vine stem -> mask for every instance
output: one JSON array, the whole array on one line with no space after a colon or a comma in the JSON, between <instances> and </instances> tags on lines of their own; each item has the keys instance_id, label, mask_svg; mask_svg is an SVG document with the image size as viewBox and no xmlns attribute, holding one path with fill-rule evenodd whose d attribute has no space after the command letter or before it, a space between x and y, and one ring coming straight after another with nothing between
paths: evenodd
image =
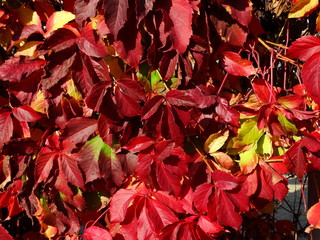
<instances>
[{"instance_id":1,"label":"vine stem","mask_svg":"<svg viewBox=\"0 0 320 240\"><path fill-rule=\"evenodd\" d=\"M282 54L275 51L274 50L274 49L267 45L262 39L258 37L258 40L268 51L273 52L276 54L277 59L279 59L290 63L299 67L302 67L302 65L294 60L287 57L283 55Z\"/></svg>"}]
</instances>

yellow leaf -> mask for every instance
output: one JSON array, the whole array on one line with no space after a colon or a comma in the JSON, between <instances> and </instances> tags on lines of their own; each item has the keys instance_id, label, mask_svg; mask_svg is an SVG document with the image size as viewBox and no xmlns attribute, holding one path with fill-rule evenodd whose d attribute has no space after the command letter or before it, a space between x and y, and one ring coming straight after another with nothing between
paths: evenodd
<instances>
[{"instance_id":1,"label":"yellow leaf","mask_svg":"<svg viewBox=\"0 0 320 240\"><path fill-rule=\"evenodd\" d=\"M256 152L257 146L256 144L253 144L250 149L246 151L239 154L240 158L240 162L239 163L241 171L245 174L251 173L255 168L258 162L258 156Z\"/></svg>"},{"instance_id":2,"label":"yellow leaf","mask_svg":"<svg viewBox=\"0 0 320 240\"><path fill-rule=\"evenodd\" d=\"M36 54L36 49L38 45L42 43L42 41L31 41L26 43L20 47L19 48L15 55L22 56L35 56Z\"/></svg>"},{"instance_id":3,"label":"yellow leaf","mask_svg":"<svg viewBox=\"0 0 320 240\"><path fill-rule=\"evenodd\" d=\"M320 13L319 11L318 16L316 20L316 31L319 32L320 32Z\"/></svg>"},{"instance_id":4,"label":"yellow leaf","mask_svg":"<svg viewBox=\"0 0 320 240\"><path fill-rule=\"evenodd\" d=\"M29 8L24 7L20 7L22 8L17 9L17 14L20 21L24 26L31 25L37 25L40 27L42 26L41 21L39 16L36 12Z\"/></svg>"},{"instance_id":5,"label":"yellow leaf","mask_svg":"<svg viewBox=\"0 0 320 240\"><path fill-rule=\"evenodd\" d=\"M33 100L30 105L34 110L38 112L45 113L45 109L44 96L43 92L39 90L37 93L36 97Z\"/></svg>"},{"instance_id":6,"label":"yellow leaf","mask_svg":"<svg viewBox=\"0 0 320 240\"><path fill-rule=\"evenodd\" d=\"M47 22L46 29L47 33L57 30L58 28L62 28L63 26L69 22L74 20L75 19L75 15L70 12L66 11L57 11L50 16Z\"/></svg>"},{"instance_id":7,"label":"yellow leaf","mask_svg":"<svg viewBox=\"0 0 320 240\"><path fill-rule=\"evenodd\" d=\"M229 131L227 130L222 130L218 132L210 135L208 139L206 141L204 145L204 149L207 153L211 154L215 152L221 148L225 143L228 138L229 134Z\"/></svg>"},{"instance_id":8,"label":"yellow leaf","mask_svg":"<svg viewBox=\"0 0 320 240\"><path fill-rule=\"evenodd\" d=\"M300 18L304 17L308 15L314 10L316 9L319 3L319 0L300 0L295 4L293 5L289 13L288 17L291 18Z\"/></svg>"}]
</instances>

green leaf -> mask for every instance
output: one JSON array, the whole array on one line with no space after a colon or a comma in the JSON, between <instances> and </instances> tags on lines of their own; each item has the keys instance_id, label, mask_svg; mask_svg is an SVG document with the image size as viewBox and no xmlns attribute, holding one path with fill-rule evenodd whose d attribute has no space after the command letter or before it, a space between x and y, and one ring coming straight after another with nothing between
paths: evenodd
<instances>
[{"instance_id":1,"label":"green leaf","mask_svg":"<svg viewBox=\"0 0 320 240\"><path fill-rule=\"evenodd\" d=\"M257 148L257 144L253 144L250 149L239 154L240 158L240 163L239 161L240 168L243 173L243 174L247 174L251 172L256 166L258 162L258 156L256 152Z\"/></svg>"},{"instance_id":2,"label":"green leaf","mask_svg":"<svg viewBox=\"0 0 320 240\"><path fill-rule=\"evenodd\" d=\"M282 128L288 133L290 133L297 134L298 130L294 124L289 120L280 112L278 114L278 121L279 121Z\"/></svg>"},{"instance_id":3,"label":"green leaf","mask_svg":"<svg viewBox=\"0 0 320 240\"><path fill-rule=\"evenodd\" d=\"M234 141L234 147L242 146L245 145L249 145L258 141L263 134L263 130L262 129L260 130L258 129L256 119L249 119L247 120L241 124L240 128L238 131L238 135Z\"/></svg>"},{"instance_id":4,"label":"green leaf","mask_svg":"<svg viewBox=\"0 0 320 240\"><path fill-rule=\"evenodd\" d=\"M259 140L257 144L257 151L260 156L262 156L267 155L268 157L272 156L273 150L272 142L270 138L267 134L264 134Z\"/></svg>"}]
</instances>

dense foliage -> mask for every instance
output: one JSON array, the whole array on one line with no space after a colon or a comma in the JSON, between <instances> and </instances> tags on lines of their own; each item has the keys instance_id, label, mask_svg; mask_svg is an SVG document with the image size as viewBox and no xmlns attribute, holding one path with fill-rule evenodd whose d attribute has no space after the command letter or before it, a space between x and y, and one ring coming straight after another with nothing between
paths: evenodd
<instances>
[{"instance_id":1,"label":"dense foliage","mask_svg":"<svg viewBox=\"0 0 320 240\"><path fill-rule=\"evenodd\" d=\"M318 0L269 1L247 0L72 0L68 1L48 0L2 1L0 12L0 199L1 239L124 239L128 240L165 239L294 239L296 229L294 223L273 218L274 199L281 202L288 192L287 181L283 174L289 172L294 173L301 182L307 172L320 170L320 131L318 123L320 98L320 40L315 34L320 28L320 21L317 17ZM308 211L309 230L320 227L319 202Z\"/></svg>"}]
</instances>

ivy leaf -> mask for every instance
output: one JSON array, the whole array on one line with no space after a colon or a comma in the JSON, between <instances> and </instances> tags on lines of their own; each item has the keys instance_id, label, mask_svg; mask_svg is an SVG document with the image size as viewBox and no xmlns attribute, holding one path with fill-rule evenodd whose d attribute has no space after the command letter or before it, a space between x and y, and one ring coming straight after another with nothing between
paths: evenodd
<instances>
[{"instance_id":1,"label":"ivy leaf","mask_svg":"<svg viewBox=\"0 0 320 240\"><path fill-rule=\"evenodd\" d=\"M9 234L5 228L1 225L0 226L0 239L5 240L13 240L13 237L10 235Z\"/></svg>"},{"instance_id":2,"label":"ivy leaf","mask_svg":"<svg viewBox=\"0 0 320 240\"><path fill-rule=\"evenodd\" d=\"M46 152L39 154L39 155L36 160L35 169L36 182L39 183L48 179L50 173L53 167L54 160L56 156L56 153L54 152Z\"/></svg>"},{"instance_id":3,"label":"ivy leaf","mask_svg":"<svg viewBox=\"0 0 320 240\"><path fill-rule=\"evenodd\" d=\"M83 233L83 239L86 240L112 240L112 237L109 231L105 229L96 226L92 226L90 227L85 229Z\"/></svg>"},{"instance_id":4,"label":"ivy leaf","mask_svg":"<svg viewBox=\"0 0 320 240\"><path fill-rule=\"evenodd\" d=\"M202 215L201 215L198 221L198 225L205 233L210 234L217 234L223 232L224 230L223 228L219 223L211 221L208 216Z\"/></svg>"},{"instance_id":5,"label":"ivy leaf","mask_svg":"<svg viewBox=\"0 0 320 240\"><path fill-rule=\"evenodd\" d=\"M218 132L210 135L206 141L204 147L204 149L207 153L212 154L219 150L225 143L229 136L229 131L227 130L222 130Z\"/></svg>"},{"instance_id":6,"label":"ivy leaf","mask_svg":"<svg viewBox=\"0 0 320 240\"><path fill-rule=\"evenodd\" d=\"M237 53L231 52L225 52L223 53L224 57L224 60L225 70L230 74L237 76L247 76L254 75L256 72L252 64L252 62L246 59L241 58Z\"/></svg>"},{"instance_id":7,"label":"ivy leaf","mask_svg":"<svg viewBox=\"0 0 320 240\"><path fill-rule=\"evenodd\" d=\"M218 190L216 194L217 208L217 218L220 224L224 226L229 226L236 229L239 229L242 223L242 218L240 214L235 210L235 206L234 205L225 192L221 190Z\"/></svg>"},{"instance_id":8,"label":"ivy leaf","mask_svg":"<svg viewBox=\"0 0 320 240\"><path fill-rule=\"evenodd\" d=\"M59 158L58 159L59 166L59 170L63 172L63 174L68 182L69 182L75 186L82 188L84 185L82 174L78 166L78 161L65 154L60 154Z\"/></svg>"},{"instance_id":9,"label":"ivy leaf","mask_svg":"<svg viewBox=\"0 0 320 240\"><path fill-rule=\"evenodd\" d=\"M45 60L38 60L30 58L17 57L13 57L5 61L0 67L0 78L3 80L13 82L20 82L23 78L27 77L37 70L41 68L46 62Z\"/></svg>"},{"instance_id":10,"label":"ivy leaf","mask_svg":"<svg viewBox=\"0 0 320 240\"><path fill-rule=\"evenodd\" d=\"M305 155L302 148L303 146L303 141L301 140L292 145L289 150L285 153L284 158L284 163L288 170L290 172L294 173L298 177L299 181L302 181L302 179L306 171Z\"/></svg>"},{"instance_id":11,"label":"ivy leaf","mask_svg":"<svg viewBox=\"0 0 320 240\"><path fill-rule=\"evenodd\" d=\"M11 115L11 112L1 112L0 115L0 147L1 149L2 145L10 140L13 134L13 123Z\"/></svg>"},{"instance_id":12,"label":"ivy leaf","mask_svg":"<svg viewBox=\"0 0 320 240\"><path fill-rule=\"evenodd\" d=\"M315 36L303 36L292 43L288 49L287 53L286 55L290 58L295 58L300 60L305 61L314 54L320 51L320 38Z\"/></svg>"},{"instance_id":13,"label":"ivy leaf","mask_svg":"<svg viewBox=\"0 0 320 240\"><path fill-rule=\"evenodd\" d=\"M15 118L16 118L20 121L25 122L34 122L42 118L42 117L43 116L38 113L31 107L27 105L24 106L16 107L12 109L12 112Z\"/></svg>"},{"instance_id":14,"label":"ivy leaf","mask_svg":"<svg viewBox=\"0 0 320 240\"><path fill-rule=\"evenodd\" d=\"M294 4L290 10L288 17L289 18L301 18L306 16L316 9L319 4L319 1L317 0L299 0L298 2Z\"/></svg>"},{"instance_id":15,"label":"ivy leaf","mask_svg":"<svg viewBox=\"0 0 320 240\"><path fill-rule=\"evenodd\" d=\"M132 202L135 197L136 197L137 193L135 190L129 189L121 189L115 193L112 198L110 205L110 220L115 223L124 221L129 206Z\"/></svg>"},{"instance_id":16,"label":"ivy leaf","mask_svg":"<svg viewBox=\"0 0 320 240\"><path fill-rule=\"evenodd\" d=\"M97 120L93 119L85 118L78 117L80 118L74 118L69 121L68 122L61 135L61 139L64 140L68 140L74 142L75 144L79 143L84 142L88 139L90 135L94 133L97 129Z\"/></svg>"},{"instance_id":17,"label":"ivy leaf","mask_svg":"<svg viewBox=\"0 0 320 240\"><path fill-rule=\"evenodd\" d=\"M124 25L127 20L127 10L129 6L128 1L129 0L106 0L108 1L104 1L104 5L103 5L105 13L105 20L108 27L113 35L116 40L117 38L119 30L124 26Z\"/></svg>"},{"instance_id":18,"label":"ivy leaf","mask_svg":"<svg viewBox=\"0 0 320 240\"><path fill-rule=\"evenodd\" d=\"M75 19L78 25L81 26L82 26L83 21L87 20L90 17L94 17L96 13L97 9L97 6L100 0L92 0L87 2L80 0L76 0L74 4L75 15Z\"/></svg>"},{"instance_id":19,"label":"ivy leaf","mask_svg":"<svg viewBox=\"0 0 320 240\"><path fill-rule=\"evenodd\" d=\"M308 210L307 214L307 218L308 222L312 225L308 228L314 229L316 229L320 228L320 218L319 214L320 208L320 202L319 202L315 204Z\"/></svg>"},{"instance_id":20,"label":"ivy leaf","mask_svg":"<svg viewBox=\"0 0 320 240\"><path fill-rule=\"evenodd\" d=\"M306 89L314 101L318 104L320 104L320 94L319 96L320 90L320 52L318 52L314 54L309 58L307 60L303 66L302 71L302 79Z\"/></svg>"},{"instance_id":21,"label":"ivy leaf","mask_svg":"<svg viewBox=\"0 0 320 240\"><path fill-rule=\"evenodd\" d=\"M188 1L186 0L173 0L172 5L169 11L169 15L171 20L173 24L171 35L173 40L173 48L177 50L180 54L183 54L189 44L189 40L191 36L192 32L191 26L192 20L192 8ZM181 19L185 19L182 22Z\"/></svg>"},{"instance_id":22,"label":"ivy leaf","mask_svg":"<svg viewBox=\"0 0 320 240\"><path fill-rule=\"evenodd\" d=\"M79 160L79 164L81 168L84 172L86 177L86 183L91 182L99 178L103 178L107 181L110 177L115 183L118 187L122 182L123 178L123 173L121 165L117 158L115 153L113 149L103 141L99 135L98 135L93 138L87 142L85 144L81 149L78 155Z\"/></svg>"},{"instance_id":23,"label":"ivy leaf","mask_svg":"<svg viewBox=\"0 0 320 240\"><path fill-rule=\"evenodd\" d=\"M197 187L194 193L194 205L198 211L203 212L207 212L208 210L208 205L209 199L212 194L214 189L214 184L204 183L198 186Z\"/></svg>"},{"instance_id":24,"label":"ivy leaf","mask_svg":"<svg viewBox=\"0 0 320 240\"><path fill-rule=\"evenodd\" d=\"M256 78L252 84L253 89L256 96L262 105L263 104L272 104L276 102L276 95L274 91L272 86L265 80L260 78Z\"/></svg>"},{"instance_id":25,"label":"ivy leaf","mask_svg":"<svg viewBox=\"0 0 320 240\"><path fill-rule=\"evenodd\" d=\"M236 177L223 171L217 170L215 170L212 175L212 178L215 186L220 189L223 190L232 190L239 186L239 182Z\"/></svg>"}]
</instances>

